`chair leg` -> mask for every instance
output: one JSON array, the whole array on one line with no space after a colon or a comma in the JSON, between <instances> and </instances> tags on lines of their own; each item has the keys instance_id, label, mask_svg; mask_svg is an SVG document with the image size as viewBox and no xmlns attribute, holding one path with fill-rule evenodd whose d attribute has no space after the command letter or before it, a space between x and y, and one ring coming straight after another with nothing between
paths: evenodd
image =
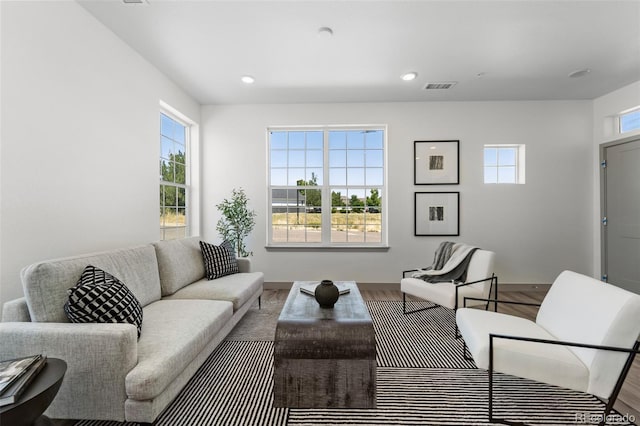
<instances>
[{"instance_id":1,"label":"chair leg","mask_svg":"<svg viewBox=\"0 0 640 426\"><path fill-rule=\"evenodd\" d=\"M468 361L473 361L473 357L467 355L468 353L468 349L466 345L466 343L463 339L463 358Z\"/></svg>"},{"instance_id":2,"label":"chair leg","mask_svg":"<svg viewBox=\"0 0 640 426\"><path fill-rule=\"evenodd\" d=\"M497 312L498 288L498 280L497 276L494 275L496 274L492 274L490 287L489 292L489 297L487 298L491 299L492 293L493 290L494 294L493 299L495 300L494 305L494 311ZM490 303L488 300L485 306L485 310L488 311ZM494 285L495 282L495 287Z\"/></svg>"},{"instance_id":3,"label":"chair leg","mask_svg":"<svg viewBox=\"0 0 640 426\"><path fill-rule=\"evenodd\" d=\"M408 314L419 312L432 309L439 307L441 306L439 305L434 303L433 305L428 307L417 309L411 311L407 311L406 308L406 293L403 292L403 312L405 315ZM456 322L454 332L454 339L459 339L461 336L459 332L459 330ZM455 320L455 308L454 310L454 322Z\"/></svg>"},{"instance_id":4,"label":"chair leg","mask_svg":"<svg viewBox=\"0 0 640 426\"><path fill-rule=\"evenodd\" d=\"M489 344L489 357L488 380L488 419L491 424L494 421L493 416L493 340L490 335Z\"/></svg>"},{"instance_id":5,"label":"chair leg","mask_svg":"<svg viewBox=\"0 0 640 426\"><path fill-rule=\"evenodd\" d=\"M488 404L488 419L489 423L495 423L508 425L513 426L527 426L526 423L509 421L501 418L497 418L493 416L493 390L494 384L493 377L494 373L493 368L493 339L490 338L489 343L489 355L488 378L488 395L489 399Z\"/></svg>"},{"instance_id":6,"label":"chair leg","mask_svg":"<svg viewBox=\"0 0 640 426\"><path fill-rule=\"evenodd\" d=\"M260 295L258 299L259 311L261 308L261 296Z\"/></svg>"},{"instance_id":7,"label":"chair leg","mask_svg":"<svg viewBox=\"0 0 640 426\"><path fill-rule=\"evenodd\" d=\"M617 381L613 391L609 398L603 414L603 418L599 425L600 426L606 424L606 420L612 410L616 400L622 387L628 373L632 365L636 355L636 351L640 348L640 341L636 341L633 348L634 352L630 353Z\"/></svg>"},{"instance_id":8,"label":"chair leg","mask_svg":"<svg viewBox=\"0 0 640 426\"><path fill-rule=\"evenodd\" d=\"M409 314L427 310L439 307L441 305L434 304L431 306L423 308L417 309L411 311L407 311L406 308L406 293L403 292L403 313L405 314Z\"/></svg>"}]
</instances>

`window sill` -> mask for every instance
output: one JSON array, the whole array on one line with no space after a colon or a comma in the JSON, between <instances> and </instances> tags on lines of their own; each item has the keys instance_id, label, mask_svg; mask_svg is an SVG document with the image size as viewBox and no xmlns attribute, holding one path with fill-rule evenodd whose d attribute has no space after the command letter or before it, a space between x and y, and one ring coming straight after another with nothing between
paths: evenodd
<instances>
[{"instance_id":1,"label":"window sill","mask_svg":"<svg viewBox=\"0 0 640 426\"><path fill-rule=\"evenodd\" d=\"M363 252L370 251L376 251L380 252L387 251L391 248L387 245L344 245L322 246L298 245L285 244L281 245L266 245L265 250L274 252L281 251L323 251L346 252L355 252L359 251Z\"/></svg>"}]
</instances>

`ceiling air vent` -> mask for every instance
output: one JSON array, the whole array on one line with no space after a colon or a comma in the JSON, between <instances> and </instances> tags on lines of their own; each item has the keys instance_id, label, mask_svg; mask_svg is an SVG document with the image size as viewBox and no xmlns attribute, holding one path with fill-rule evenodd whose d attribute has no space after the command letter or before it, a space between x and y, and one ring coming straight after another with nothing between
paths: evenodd
<instances>
[{"instance_id":1,"label":"ceiling air vent","mask_svg":"<svg viewBox=\"0 0 640 426\"><path fill-rule=\"evenodd\" d=\"M454 86L457 82L432 82L434 83L429 83L425 86L424 90L434 90L445 89L449 89Z\"/></svg>"}]
</instances>

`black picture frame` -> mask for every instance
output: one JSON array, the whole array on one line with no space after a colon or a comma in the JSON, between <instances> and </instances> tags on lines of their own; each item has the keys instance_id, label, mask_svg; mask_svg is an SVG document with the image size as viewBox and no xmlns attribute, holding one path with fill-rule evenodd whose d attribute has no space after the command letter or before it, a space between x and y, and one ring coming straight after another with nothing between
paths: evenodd
<instances>
[{"instance_id":1,"label":"black picture frame","mask_svg":"<svg viewBox=\"0 0 640 426\"><path fill-rule=\"evenodd\" d=\"M460 192L414 192L414 236L460 236Z\"/></svg>"},{"instance_id":2,"label":"black picture frame","mask_svg":"<svg viewBox=\"0 0 640 426\"><path fill-rule=\"evenodd\" d=\"M414 185L455 185L459 184L459 140L435 140L433 141L414 141Z\"/></svg>"}]
</instances>

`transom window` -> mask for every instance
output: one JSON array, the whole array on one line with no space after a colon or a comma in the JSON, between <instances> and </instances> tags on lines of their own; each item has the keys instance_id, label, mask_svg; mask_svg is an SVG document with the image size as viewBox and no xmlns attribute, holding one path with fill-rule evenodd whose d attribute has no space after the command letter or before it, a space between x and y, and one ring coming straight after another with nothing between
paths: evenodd
<instances>
[{"instance_id":1,"label":"transom window","mask_svg":"<svg viewBox=\"0 0 640 426\"><path fill-rule=\"evenodd\" d=\"M304 129L270 128L268 132L269 146L269 211L269 245L341 246L348 245L380 246L386 244L384 224L385 172L385 129L380 127L336 128L325 127Z\"/></svg>"},{"instance_id":2,"label":"transom window","mask_svg":"<svg viewBox=\"0 0 640 426\"><path fill-rule=\"evenodd\" d=\"M484 145L484 184L524 184L524 145Z\"/></svg>"},{"instance_id":3,"label":"transom window","mask_svg":"<svg viewBox=\"0 0 640 426\"><path fill-rule=\"evenodd\" d=\"M187 151L189 135L189 125L165 113L161 113L160 142L160 240L166 240L186 237L188 233L187 213L188 205L188 173Z\"/></svg>"},{"instance_id":4,"label":"transom window","mask_svg":"<svg viewBox=\"0 0 640 426\"><path fill-rule=\"evenodd\" d=\"M619 115L619 129L620 133L624 133L640 129L640 108L636 108L636 109L623 113Z\"/></svg>"}]
</instances>

